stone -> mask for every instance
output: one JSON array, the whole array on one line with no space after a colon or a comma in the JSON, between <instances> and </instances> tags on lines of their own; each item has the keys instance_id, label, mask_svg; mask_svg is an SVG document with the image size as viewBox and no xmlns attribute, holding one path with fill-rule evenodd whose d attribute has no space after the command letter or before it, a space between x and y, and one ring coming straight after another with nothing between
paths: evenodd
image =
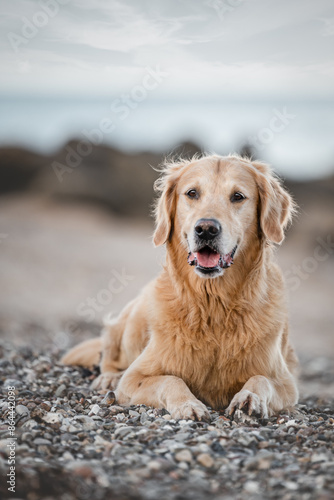
<instances>
[{"instance_id":1,"label":"stone","mask_svg":"<svg viewBox=\"0 0 334 500\"><path fill-rule=\"evenodd\" d=\"M193 458L192 455L192 454L188 449L184 449L179 451L175 454L175 460L179 462L184 462L191 463Z\"/></svg>"},{"instance_id":2,"label":"stone","mask_svg":"<svg viewBox=\"0 0 334 500\"><path fill-rule=\"evenodd\" d=\"M39 425L35 420L31 419L29 419L24 423L22 427L26 429L33 429L39 427Z\"/></svg>"},{"instance_id":3,"label":"stone","mask_svg":"<svg viewBox=\"0 0 334 500\"><path fill-rule=\"evenodd\" d=\"M33 442L34 444L38 446L43 445L50 445L52 444L50 440L42 438L36 438Z\"/></svg>"},{"instance_id":4,"label":"stone","mask_svg":"<svg viewBox=\"0 0 334 500\"><path fill-rule=\"evenodd\" d=\"M65 384L61 384L57 389L55 393L55 396L60 398L65 396L67 391L66 385Z\"/></svg>"},{"instance_id":5,"label":"stone","mask_svg":"<svg viewBox=\"0 0 334 500\"><path fill-rule=\"evenodd\" d=\"M271 463L275 458L275 454L271 453L264 449L258 452L257 455L246 460L245 465L246 470L265 470L270 468L271 464Z\"/></svg>"},{"instance_id":6,"label":"stone","mask_svg":"<svg viewBox=\"0 0 334 500\"><path fill-rule=\"evenodd\" d=\"M75 423L79 423L85 431L86 430L95 430L97 426L97 425L94 420L90 417L85 415L80 415L75 417L71 420Z\"/></svg>"},{"instance_id":7,"label":"stone","mask_svg":"<svg viewBox=\"0 0 334 500\"><path fill-rule=\"evenodd\" d=\"M58 424L62 422L63 418L62 414L55 412L48 412L47 414L42 417L42 420L47 423L52 424Z\"/></svg>"},{"instance_id":8,"label":"stone","mask_svg":"<svg viewBox=\"0 0 334 500\"><path fill-rule=\"evenodd\" d=\"M22 416L29 416L30 414L30 412L28 408L20 404L16 406L15 410L17 415Z\"/></svg>"},{"instance_id":9,"label":"stone","mask_svg":"<svg viewBox=\"0 0 334 500\"><path fill-rule=\"evenodd\" d=\"M144 405L121 406L114 404L111 390L109 404L102 403L107 397L91 391L90 384L96 372L58 365L59 353L51 344L43 347L43 358L36 351L24 358L6 341L0 341L0 368L3 380L18 380L22 384L16 392L16 412L18 423L15 433L17 458L20 462L19 497L24 496L23 487L32 498L39 498L42 474L60 498L126 498L130 495L148 500L184 498L198 500L205 498L260 498L292 500L301 492L305 499L316 497L327 500L333 497L334 458L333 451L334 436L333 396L321 396L321 391L312 396L302 399L297 411L285 412L263 419L236 412L235 420L223 417L223 411L214 411L209 408L211 423L183 420L176 421L164 410L151 408ZM0 449L4 464L8 453L8 428L5 420L0 430ZM6 419L8 414L6 390L3 385L0 412ZM334 380L334 368L319 375L331 385ZM67 388L62 399L55 395L61 384ZM302 378L306 369L302 362ZM321 389L321 382L314 384ZM41 370L43 362L47 369Z\"/></svg>"},{"instance_id":10,"label":"stone","mask_svg":"<svg viewBox=\"0 0 334 500\"><path fill-rule=\"evenodd\" d=\"M259 484L258 482L249 480L244 484L244 488L243 489L248 492L247 493L251 494L255 494L259 492Z\"/></svg>"},{"instance_id":11,"label":"stone","mask_svg":"<svg viewBox=\"0 0 334 500\"><path fill-rule=\"evenodd\" d=\"M125 427L120 427L114 431L116 432L114 434L115 439L122 439L128 435L133 432L133 428L128 426L123 426Z\"/></svg>"},{"instance_id":12,"label":"stone","mask_svg":"<svg viewBox=\"0 0 334 500\"><path fill-rule=\"evenodd\" d=\"M212 456L207 453L200 453L197 457L197 462L201 465L206 468L210 468L213 467L214 463Z\"/></svg>"},{"instance_id":13,"label":"stone","mask_svg":"<svg viewBox=\"0 0 334 500\"><path fill-rule=\"evenodd\" d=\"M5 380L3 384L3 388L6 389L9 387L14 387L15 389L20 387L22 386L22 382L16 379L13 379L9 378Z\"/></svg>"},{"instance_id":14,"label":"stone","mask_svg":"<svg viewBox=\"0 0 334 500\"><path fill-rule=\"evenodd\" d=\"M94 404L90 410L89 415L89 416L93 415L97 415L98 414L100 410L100 406L98 404Z\"/></svg>"},{"instance_id":15,"label":"stone","mask_svg":"<svg viewBox=\"0 0 334 500\"><path fill-rule=\"evenodd\" d=\"M150 421L150 419L146 411L143 411L140 416L140 420L141 424L145 424L146 422Z\"/></svg>"}]
</instances>

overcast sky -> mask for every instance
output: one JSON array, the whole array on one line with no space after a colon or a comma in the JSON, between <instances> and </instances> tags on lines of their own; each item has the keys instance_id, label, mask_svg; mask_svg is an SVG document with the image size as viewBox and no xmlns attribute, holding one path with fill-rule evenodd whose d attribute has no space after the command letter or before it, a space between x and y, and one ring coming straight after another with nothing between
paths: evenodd
<instances>
[{"instance_id":1,"label":"overcast sky","mask_svg":"<svg viewBox=\"0 0 334 500\"><path fill-rule=\"evenodd\" d=\"M147 67L159 67L168 74L159 88L156 97L203 98L234 96L238 98L334 98L334 69L333 58L334 36L334 0L90 0L36 0L1 1L1 77L0 90L4 93L29 93L39 95L74 95L90 96L116 94L141 82ZM40 5L57 5L47 14ZM42 26L26 26L31 22Z\"/></svg>"}]
</instances>

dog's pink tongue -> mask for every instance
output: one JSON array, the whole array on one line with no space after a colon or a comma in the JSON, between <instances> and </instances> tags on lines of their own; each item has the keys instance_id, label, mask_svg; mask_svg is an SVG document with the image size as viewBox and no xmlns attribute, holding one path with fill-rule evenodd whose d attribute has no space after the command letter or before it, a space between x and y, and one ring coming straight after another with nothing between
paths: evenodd
<instances>
[{"instance_id":1,"label":"dog's pink tongue","mask_svg":"<svg viewBox=\"0 0 334 500\"><path fill-rule=\"evenodd\" d=\"M218 266L219 260L221 255L208 248L205 248L200 251L195 253L198 265L202 267L211 268Z\"/></svg>"}]
</instances>

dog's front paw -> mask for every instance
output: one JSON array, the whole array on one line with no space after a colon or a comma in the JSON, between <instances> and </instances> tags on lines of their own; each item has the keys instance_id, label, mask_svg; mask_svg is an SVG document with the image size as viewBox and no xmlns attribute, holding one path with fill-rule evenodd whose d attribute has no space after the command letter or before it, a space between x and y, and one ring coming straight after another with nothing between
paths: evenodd
<instances>
[{"instance_id":1,"label":"dog's front paw","mask_svg":"<svg viewBox=\"0 0 334 500\"><path fill-rule=\"evenodd\" d=\"M170 409L171 416L175 419L178 420L182 419L187 420L191 419L192 420L196 420L210 422L210 415L208 411L206 406L198 400L191 400L184 403L174 407Z\"/></svg>"},{"instance_id":2,"label":"dog's front paw","mask_svg":"<svg viewBox=\"0 0 334 500\"><path fill-rule=\"evenodd\" d=\"M264 418L268 418L268 409L266 401L262 399L256 394L245 389L243 389L234 396L230 404L226 410L226 413L230 416L234 414L235 410L239 409L245 412L249 415L256 415L260 416Z\"/></svg>"},{"instance_id":3,"label":"dog's front paw","mask_svg":"<svg viewBox=\"0 0 334 500\"><path fill-rule=\"evenodd\" d=\"M102 393L105 393L110 390L115 389L116 389L121 377L123 374L123 372L105 372L101 374L92 382L91 387L94 390L96 390Z\"/></svg>"}]
</instances>

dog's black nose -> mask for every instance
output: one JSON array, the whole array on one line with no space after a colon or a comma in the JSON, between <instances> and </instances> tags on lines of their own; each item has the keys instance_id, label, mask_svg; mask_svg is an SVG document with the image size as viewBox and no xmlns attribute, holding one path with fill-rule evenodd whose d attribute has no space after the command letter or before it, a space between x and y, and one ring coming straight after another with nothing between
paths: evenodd
<instances>
[{"instance_id":1,"label":"dog's black nose","mask_svg":"<svg viewBox=\"0 0 334 500\"><path fill-rule=\"evenodd\" d=\"M221 227L218 221L214 219L200 219L196 222L195 227L195 234L200 238L204 240L211 240L216 237L221 233Z\"/></svg>"}]
</instances>

